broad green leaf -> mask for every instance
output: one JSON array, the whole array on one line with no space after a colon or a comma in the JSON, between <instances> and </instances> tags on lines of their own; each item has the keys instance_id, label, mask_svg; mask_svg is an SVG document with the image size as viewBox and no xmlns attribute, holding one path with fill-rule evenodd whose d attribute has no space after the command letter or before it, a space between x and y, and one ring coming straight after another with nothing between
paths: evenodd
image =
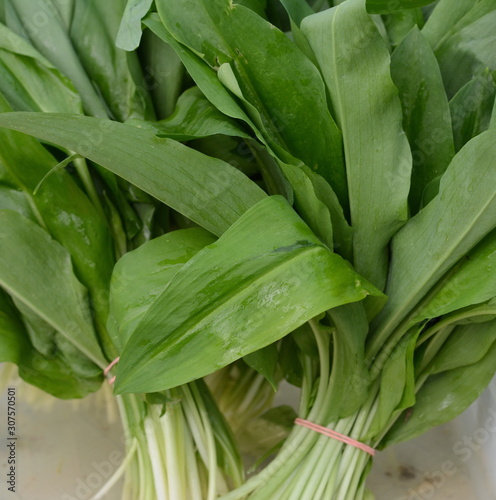
<instances>
[{"instance_id":1,"label":"broad green leaf","mask_svg":"<svg viewBox=\"0 0 496 500\"><path fill-rule=\"evenodd\" d=\"M54 240L39 226L15 212L4 210L0 214L0 240L2 251L2 258L0 262L0 283L10 294L18 299L65 337L86 356L102 368L106 365L99 346L93 327L85 289L74 275L70 256L66 249Z\"/></svg>"},{"instance_id":2,"label":"broad green leaf","mask_svg":"<svg viewBox=\"0 0 496 500\"><path fill-rule=\"evenodd\" d=\"M72 44L75 48L78 57L86 72L103 97L111 116L120 121L124 121L131 118L154 119L154 115L148 90L143 77L137 53L133 52L129 53L117 47L115 41L123 15L124 3L120 0L76 0L69 35Z\"/></svg>"},{"instance_id":3,"label":"broad green leaf","mask_svg":"<svg viewBox=\"0 0 496 500\"><path fill-rule=\"evenodd\" d=\"M473 0L459 0L455 2L451 0L439 0L429 17L422 31L422 32L433 48L436 48L439 44L453 28L473 7L476 2Z\"/></svg>"},{"instance_id":4,"label":"broad green leaf","mask_svg":"<svg viewBox=\"0 0 496 500\"><path fill-rule=\"evenodd\" d=\"M382 434L388 422L397 411L401 411L413 405L415 401L414 355L415 345L419 331L417 328L416 331L403 338L393 351L382 369L381 376L377 411L367 435L371 437Z\"/></svg>"},{"instance_id":5,"label":"broad green leaf","mask_svg":"<svg viewBox=\"0 0 496 500\"><path fill-rule=\"evenodd\" d=\"M20 314L34 348L48 360L57 358L64 361L74 375L83 379L103 379L102 369L92 361L87 358L83 353L60 333L22 302L18 299L14 298L13 300Z\"/></svg>"},{"instance_id":6,"label":"broad green leaf","mask_svg":"<svg viewBox=\"0 0 496 500\"><path fill-rule=\"evenodd\" d=\"M489 71L485 69L460 89L450 102L452 121L456 150L460 149L471 139L489 128L489 126L495 101L496 89L496 84L493 77Z\"/></svg>"},{"instance_id":7,"label":"broad green leaf","mask_svg":"<svg viewBox=\"0 0 496 500\"><path fill-rule=\"evenodd\" d=\"M236 151L242 153L243 149L242 144L246 145L251 154L248 160L252 163L256 163L256 172L260 172L265 184L265 190L271 195L279 194L284 196L289 203L293 205L294 199L294 192L292 186L283 172L282 164L269 149L260 144L254 139L245 139L238 147ZM233 165L236 166L236 163L229 162Z\"/></svg>"},{"instance_id":8,"label":"broad green leaf","mask_svg":"<svg viewBox=\"0 0 496 500\"><path fill-rule=\"evenodd\" d=\"M300 26L302 20L308 16L314 14L314 10L310 6L305 0L281 0L281 3L284 7L290 20L292 38L294 42L303 53L316 65L317 65L313 52L307 40L301 31Z\"/></svg>"},{"instance_id":9,"label":"broad green leaf","mask_svg":"<svg viewBox=\"0 0 496 500\"><path fill-rule=\"evenodd\" d=\"M247 123L261 141L265 144L265 140L255 125L238 103L235 98L224 86L219 80L215 71L196 54L176 41L165 28L157 14L151 14L146 17L144 24L155 34L172 47L199 88L211 103L224 114L232 118L239 119Z\"/></svg>"},{"instance_id":10,"label":"broad green leaf","mask_svg":"<svg viewBox=\"0 0 496 500\"><path fill-rule=\"evenodd\" d=\"M201 152L206 155L220 159L228 163L250 177L258 174L260 170L258 162L256 161L247 141L232 136L217 135L189 141L188 145L194 149ZM250 144L255 144L260 152L261 144L253 142ZM286 179L287 186L289 184Z\"/></svg>"},{"instance_id":11,"label":"broad green leaf","mask_svg":"<svg viewBox=\"0 0 496 500\"><path fill-rule=\"evenodd\" d=\"M295 206L297 210L313 231L331 248L345 258L351 261L352 230L349 226L344 216L343 211L335 194L327 182L320 176L304 165L297 166L282 164L281 168L291 183L295 192Z\"/></svg>"},{"instance_id":12,"label":"broad green leaf","mask_svg":"<svg viewBox=\"0 0 496 500\"><path fill-rule=\"evenodd\" d=\"M424 24L424 18L421 8L405 10L388 15L384 22L388 35L390 41L393 48L397 47L414 27L422 28Z\"/></svg>"},{"instance_id":13,"label":"broad green leaf","mask_svg":"<svg viewBox=\"0 0 496 500\"><path fill-rule=\"evenodd\" d=\"M370 293L379 293L356 274L348 263L324 247L282 197L269 197L254 206L215 243L203 249L178 272L138 325L123 351L118 368L115 389L117 393L151 391L161 390L182 384L210 373L281 338L311 318L332 307L360 300ZM164 325L163 317L169 318Z\"/></svg>"},{"instance_id":14,"label":"broad green leaf","mask_svg":"<svg viewBox=\"0 0 496 500\"><path fill-rule=\"evenodd\" d=\"M393 0L395 1L387 0L366 0L367 11L372 14L389 14L389 13L401 11L405 9L413 9L425 6L433 2L435 0Z\"/></svg>"},{"instance_id":15,"label":"broad green leaf","mask_svg":"<svg viewBox=\"0 0 496 500\"><path fill-rule=\"evenodd\" d=\"M458 0L455 2L452 0L439 0L430 16L423 30L424 35L436 51L451 35L495 9L495 5L493 0Z\"/></svg>"},{"instance_id":16,"label":"broad green leaf","mask_svg":"<svg viewBox=\"0 0 496 500\"><path fill-rule=\"evenodd\" d=\"M468 306L482 303L496 296L496 231L494 230L483 239L477 246L467 253L446 277L436 286L435 293L431 295L425 305L415 312L412 322L438 317Z\"/></svg>"},{"instance_id":17,"label":"broad green leaf","mask_svg":"<svg viewBox=\"0 0 496 500\"><path fill-rule=\"evenodd\" d=\"M314 173L309 169L309 173L299 167L290 165L283 165L282 168L293 189L295 197L294 204L295 209L312 230L330 249L334 249L333 236L333 227L329 210L323 202L317 196L310 175Z\"/></svg>"},{"instance_id":18,"label":"broad green leaf","mask_svg":"<svg viewBox=\"0 0 496 500\"><path fill-rule=\"evenodd\" d=\"M266 18L265 10L267 5L267 0L236 0L236 4L241 5L255 12L260 16L264 18Z\"/></svg>"},{"instance_id":19,"label":"broad green leaf","mask_svg":"<svg viewBox=\"0 0 496 500\"><path fill-rule=\"evenodd\" d=\"M110 292L110 312L118 328L113 340L118 349L122 349L137 325L146 312L168 284L171 279L184 264L200 250L207 245L212 243L216 240L211 234L200 228L194 228L170 232L158 238L151 240L135 250L124 255L117 263L113 271Z\"/></svg>"},{"instance_id":20,"label":"broad green leaf","mask_svg":"<svg viewBox=\"0 0 496 500\"><path fill-rule=\"evenodd\" d=\"M28 35L31 41L38 51L44 56L67 77L71 80L81 97L85 109L88 113L101 118L108 117L107 108L94 86L80 61L67 30L68 26L53 0L20 0L10 3L19 21L19 28L23 29L24 33L17 33ZM43 22L37 22L41 18ZM14 29L13 25L8 26Z\"/></svg>"},{"instance_id":21,"label":"broad green leaf","mask_svg":"<svg viewBox=\"0 0 496 500\"><path fill-rule=\"evenodd\" d=\"M412 153L413 167L409 200L412 211L416 213L420 207L424 189L432 180L442 175L451 161L455 153L449 105L438 64L430 46L418 29L414 27L394 52L391 59L391 75L394 83L398 89L403 111L403 126L409 140Z\"/></svg>"},{"instance_id":22,"label":"broad green leaf","mask_svg":"<svg viewBox=\"0 0 496 500\"><path fill-rule=\"evenodd\" d=\"M18 189L22 190L34 212L38 222L46 227L51 236L67 249L73 260L78 277L90 292L91 299L100 333L105 336L104 327L107 320L107 295L111 272L114 262L110 232L106 222L72 177L63 170L48 175L40 186L36 194L32 194L41 181L58 162L54 157L33 138L17 132L0 128L0 138L2 145L0 152L0 166L8 172ZM9 109L0 97L0 110ZM1 113L2 118L8 113Z\"/></svg>"},{"instance_id":23,"label":"broad green leaf","mask_svg":"<svg viewBox=\"0 0 496 500\"><path fill-rule=\"evenodd\" d=\"M469 142L454 158L441 180L439 194L429 205L407 223L395 237L392 244L392 261L387 289L388 301L384 309L375 321L374 336L369 352L374 355L401 321L412 311L426 294L443 276L447 271L491 231L496 225L496 171L493 166L496 149L496 131L492 130L483 133Z\"/></svg>"},{"instance_id":24,"label":"broad green leaf","mask_svg":"<svg viewBox=\"0 0 496 500\"><path fill-rule=\"evenodd\" d=\"M244 108L253 121L254 127L258 133L257 135L262 137L261 141L265 144L267 148L275 158L291 164L300 165L301 161L292 156L284 147L270 140L270 130L266 125L264 118L257 108L246 98L240 85L237 77L232 67L229 63L223 63L217 71L217 76L219 80L224 86L227 89L242 102ZM280 124L280 120L276 119L276 123Z\"/></svg>"},{"instance_id":25,"label":"broad green leaf","mask_svg":"<svg viewBox=\"0 0 496 500\"><path fill-rule=\"evenodd\" d=\"M141 23L142 18L147 14L154 0L127 0L126 6L122 18L116 40L116 45L121 49L128 51L133 51L139 46L142 34Z\"/></svg>"},{"instance_id":26,"label":"broad green leaf","mask_svg":"<svg viewBox=\"0 0 496 500\"><path fill-rule=\"evenodd\" d=\"M363 403L367 396L370 383L370 379L364 355L365 349L365 341L368 331L368 325L363 303L353 303L334 308L327 313L335 327L333 334L333 352L331 377L329 382L332 393L332 410L330 419L349 416L358 410Z\"/></svg>"},{"instance_id":27,"label":"broad green leaf","mask_svg":"<svg viewBox=\"0 0 496 500\"><path fill-rule=\"evenodd\" d=\"M78 113L82 111L81 99L77 94L72 83L65 77L31 45L22 37L0 23L0 90L13 108L17 111L63 112Z\"/></svg>"},{"instance_id":28,"label":"broad green leaf","mask_svg":"<svg viewBox=\"0 0 496 500\"><path fill-rule=\"evenodd\" d=\"M439 47L435 51L443 77L447 93L449 98L453 97L457 92L479 72L487 67L492 71L496 71L496 51L494 51L494 28L496 21L496 7L493 2L492 11L457 31L451 36Z\"/></svg>"},{"instance_id":29,"label":"broad green leaf","mask_svg":"<svg viewBox=\"0 0 496 500\"><path fill-rule=\"evenodd\" d=\"M99 164L170 206L215 234L219 235L231 225L251 206L265 197L264 192L240 172L226 163L203 155L173 140L157 138L153 132L114 122L76 115L24 113L5 113L0 115L0 126L15 129L54 143L76 152Z\"/></svg>"},{"instance_id":30,"label":"broad green leaf","mask_svg":"<svg viewBox=\"0 0 496 500\"><path fill-rule=\"evenodd\" d=\"M291 20L299 27L303 19L308 16L314 14L314 11L306 1L307 0L281 0L282 5L284 6Z\"/></svg>"},{"instance_id":31,"label":"broad green leaf","mask_svg":"<svg viewBox=\"0 0 496 500\"><path fill-rule=\"evenodd\" d=\"M145 30L143 34L142 45L143 48L140 57L143 66L145 85L150 93L153 103L157 119L164 119L171 115L176 105L178 97L181 91L185 72L182 62L172 47L157 36L150 30Z\"/></svg>"},{"instance_id":32,"label":"broad green leaf","mask_svg":"<svg viewBox=\"0 0 496 500\"><path fill-rule=\"evenodd\" d=\"M6 209L18 212L25 217L36 222L36 217L28 199L23 192L1 185L0 186L0 210Z\"/></svg>"},{"instance_id":33,"label":"broad green leaf","mask_svg":"<svg viewBox=\"0 0 496 500\"><path fill-rule=\"evenodd\" d=\"M328 111L324 85L318 71L308 58L280 31L249 9L225 0L189 0L178 3L170 0L158 0L156 4L163 23L176 40L190 48L205 59L211 67L217 67L229 62L244 97L261 115L269 144L279 146L320 174L330 183L341 201L346 202L346 182L342 156L341 134ZM268 51L267 47L275 48Z\"/></svg>"},{"instance_id":34,"label":"broad green leaf","mask_svg":"<svg viewBox=\"0 0 496 500\"><path fill-rule=\"evenodd\" d=\"M488 352L496 340L496 329L493 321L463 326L458 326L451 334L435 358L432 364L428 369L430 374L435 374L478 363Z\"/></svg>"},{"instance_id":35,"label":"broad green leaf","mask_svg":"<svg viewBox=\"0 0 496 500\"><path fill-rule=\"evenodd\" d=\"M284 380L293 386L301 388L302 386L303 374L302 359L301 354L299 351L297 343L292 335L289 335L281 340L280 345L281 343L278 359L278 366L282 373Z\"/></svg>"},{"instance_id":36,"label":"broad green leaf","mask_svg":"<svg viewBox=\"0 0 496 500\"><path fill-rule=\"evenodd\" d=\"M23 353L32 349L32 347L23 324L16 311L15 308L7 294L0 288L0 362L11 362L19 365Z\"/></svg>"},{"instance_id":37,"label":"broad green leaf","mask_svg":"<svg viewBox=\"0 0 496 500\"><path fill-rule=\"evenodd\" d=\"M270 384L275 391L277 391L278 383L276 376L277 364L279 354L277 344L273 343L259 350L246 355L242 358L248 365L263 376Z\"/></svg>"},{"instance_id":38,"label":"broad green leaf","mask_svg":"<svg viewBox=\"0 0 496 500\"><path fill-rule=\"evenodd\" d=\"M401 106L389 70L390 58L388 50L372 19L366 12L363 0L349 0L336 7L304 19L300 28L308 39L320 65L331 99L331 104L343 134L349 192L351 223L354 231L353 262L358 272L380 288L384 287L386 278L389 240L407 219L407 200L410 183L411 157L409 145L402 128Z\"/></svg>"},{"instance_id":39,"label":"broad green leaf","mask_svg":"<svg viewBox=\"0 0 496 500\"><path fill-rule=\"evenodd\" d=\"M494 342L487 353L481 360L473 364L431 376L418 392L416 398L416 402L411 413L408 418L400 417L381 443L382 447L411 439L433 427L445 423L462 413L483 391L494 376L496 369L496 342ZM496 327L496 321L492 323L477 325L481 328L489 328L494 331Z\"/></svg>"},{"instance_id":40,"label":"broad green leaf","mask_svg":"<svg viewBox=\"0 0 496 500\"><path fill-rule=\"evenodd\" d=\"M219 134L248 138L250 137L246 132L235 120L225 116L209 102L197 87L193 87L184 92L178 99L177 106L173 114L167 119L151 123L156 130L159 137L167 137L182 141Z\"/></svg>"},{"instance_id":41,"label":"broad green leaf","mask_svg":"<svg viewBox=\"0 0 496 500\"><path fill-rule=\"evenodd\" d=\"M97 390L101 385L102 377L100 369L97 376L83 378L73 372L74 365L66 360L59 351L46 356L37 351L30 342L28 334L17 311L7 295L0 288L0 362L13 362L18 365L20 377L27 382L59 398L79 398Z\"/></svg>"}]
</instances>

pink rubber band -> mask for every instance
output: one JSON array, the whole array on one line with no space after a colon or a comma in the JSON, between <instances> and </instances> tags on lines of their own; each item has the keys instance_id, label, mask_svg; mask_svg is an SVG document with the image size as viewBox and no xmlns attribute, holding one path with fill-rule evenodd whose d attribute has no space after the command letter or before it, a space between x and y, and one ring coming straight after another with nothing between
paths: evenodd
<instances>
[{"instance_id":1,"label":"pink rubber band","mask_svg":"<svg viewBox=\"0 0 496 500\"><path fill-rule=\"evenodd\" d=\"M309 421L302 419L298 418L295 420L295 424L302 426L319 433L357 448L373 456L376 454L376 450L369 446L337 432Z\"/></svg>"},{"instance_id":2,"label":"pink rubber band","mask_svg":"<svg viewBox=\"0 0 496 500\"><path fill-rule=\"evenodd\" d=\"M103 372L104 376L106 376L113 367L119 362L120 358L121 357L117 357L105 368ZM109 384L113 384L115 380L116 377L114 375L113 377L109 379Z\"/></svg>"}]
</instances>

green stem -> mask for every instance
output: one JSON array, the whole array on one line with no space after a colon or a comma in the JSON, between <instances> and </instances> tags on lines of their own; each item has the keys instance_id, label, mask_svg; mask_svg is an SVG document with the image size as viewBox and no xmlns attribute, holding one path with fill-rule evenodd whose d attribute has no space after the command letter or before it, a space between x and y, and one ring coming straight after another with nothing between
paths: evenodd
<instances>
[{"instance_id":1,"label":"green stem","mask_svg":"<svg viewBox=\"0 0 496 500\"><path fill-rule=\"evenodd\" d=\"M421 345L428 340L434 335L444 328L457 322L462 320L467 319L474 317L488 315L496 315L496 311L493 307L489 307L484 309L472 310L460 312L449 316L440 321L424 332L419 339L417 343L417 347Z\"/></svg>"}]
</instances>

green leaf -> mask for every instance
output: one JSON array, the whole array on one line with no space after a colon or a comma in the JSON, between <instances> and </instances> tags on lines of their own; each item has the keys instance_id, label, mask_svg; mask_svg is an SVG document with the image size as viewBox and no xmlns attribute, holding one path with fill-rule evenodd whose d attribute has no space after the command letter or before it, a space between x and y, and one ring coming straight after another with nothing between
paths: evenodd
<instances>
[{"instance_id":1,"label":"green leaf","mask_svg":"<svg viewBox=\"0 0 496 500\"><path fill-rule=\"evenodd\" d=\"M276 341L319 313L336 306L360 300L370 293L378 293L375 289L361 279L346 262L323 246L282 197L269 197L252 208L215 243L202 250L179 271L139 324L123 350L118 368L115 391L119 393L161 390L179 385L208 374L244 356ZM164 325L163 317L169 318Z\"/></svg>"},{"instance_id":2,"label":"green leaf","mask_svg":"<svg viewBox=\"0 0 496 500\"><path fill-rule=\"evenodd\" d=\"M0 288L0 362L11 362L19 365L22 356L24 352L28 352L32 347L24 327L8 295Z\"/></svg>"},{"instance_id":3,"label":"green leaf","mask_svg":"<svg viewBox=\"0 0 496 500\"><path fill-rule=\"evenodd\" d=\"M248 365L263 376L270 384L276 392L278 387L278 382L276 378L277 363L279 354L277 344L275 343L267 346L259 350L246 355L242 358Z\"/></svg>"},{"instance_id":4,"label":"green leaf","mask_svg":"<svg viewBox=\"0 0 496 500\"><path fill-rule=\"evenodd\" d=\"M424 18L421 8L416 8L418 9L405 10L391 14L387 18L384 23L388 34L389 39L393 48L397 47L414 27L422 28L424 24Z\"/></svg>"},{"instance_id":5,"label":"green leaf","mask_svg":"<svg viewBox=\"0 0 496 500\"><path fill-rule=\"evenodd\" d=\"M150 14L145 18L144 23L153 33L173 48L188 72L207 99L224 114L230 117L242 120L249 124L254 130L255 127L249 118L226 88L221 83L217 77L216 72L211 68L197 55L176 41L165 28L157 14Z\"/></svg>"},{"instance_id":6,"label":"green leaf","mask_svg":"<svg viewBox=\"0 0 496 500\"><path fill-rule=\"evenodd\" d=\"M67 77L71 80L81 97L85 109L88 113L102 118L107 117L107 109L80 61L68 32L68 25L53 0L21 0L9 3L18 19L19 27L24 32L17 34L27 36L39 52ZM43 22L37 22L41 18Z\"/></svg>"},{"instance_id":7,"label":"green leaf","mask_svg":"<svg viewBox=\"0 0 496 500\"><path fill-rule=\"evenodd\" d=\"M4 209L0 214L0 240L2 251L2 258L0 262L0 285L12 295L22 302L46 322L63 335L86 356L101 367L105 367L106 362L102 355L93 327L85 289L74 275L70 256L66 249L54 240L40 227L17 213Z\"/></svg>"},{"instance_id":8,"label":"green leaf","mask_svg":"<svg viewBox=\"0 0 496 500\"><path fill-rule=\"evenodd\" d=\"M121 49L128 51L133 51L139 46L142 34L141 23L142 18L147 14L154 0L128 0L123 14L116 40L116 45Z\"/></svg>"},{"instance_id":9,"label":"green leaf","mask_svg":"<svg viewBox=\"0 0 496 500\"><path fill-rule=\"evenodd\" d=\"M46 178L34 195L34 191L45 176L58 162L38 141L21 133L0 128L0 138L2 145L0 152L0 166L7 171L17 187L22 190L36 216L36 220L45 227L52 237L67 249L73 260L78 277L89 290L96 315L96 319L102 339L106 337L103 327L107 320L107 295L111 272L114 264L111 236L106 222L72 177L64 170L53 173ZM0 96L0 111L6 110L5 103ZM7 116L3 112L0 117Z\"/></svg>"},{"instance_id":10,"label":"green leaf","mask_svg":"<svg viewBox=\"0 0 496 500\"><path fill-rule=\"evenodd\" d=\"M107 0L103 2L95 0L79 0L74 3L74 10L69 35L78 57L86 72L98 89L105 102L111 116L120 121L124 121L131 118L148 119L154 119L154 113L146 82L144 81L137 52L127 52L117 47L115 42L123 14L124 5L122 0Z\"/></svg>"},{"instance_id":11,"label":"green leaf","mask_svg":"<svg viewBox=\"0 0 496 500\"><path fill-rule=\"evenodd\" d=\"M76 152L99 164L170 206L215 234L219 235L231 225L251 206L265 197L263 191L239 171L224 162L203 155L173 140L157 138L153 132L114 122L76 115L21 113L5 113L0 115L0 126L10 128L42 138Z\"/></svg>"},{"instance_id":12,"label":"green leaf","mask_svg":"<svg viewBox=\"0 0 496 500\"><path fill-rule=\"evenodd\" d=\"M390 56L382 38L370 16L366 13L363 0L349 0L336 7L303 19L301 30L308 39L320 65L331 99L331 104L343 134L349 192L351 223L354 231L353 262L358 272L380 288L384 286L386 278L389 240L407 219L407 198L410 184L411 156L408 142L402 128L401 106L389 70Z\"/></svg>"},{"instance_id":13,"label":"green leaf","mask_svg":"<svg viewBox=\"0 0 496 500\"><path fill-rule=\"evenodd\" d=\"M103 379L102 369L85 356L81 351L43 319L18 299L14 298L13 300L19 311L22 319L34 348L48 360L55 359L63 361L74 375L82 379L97 379L101 382Z\"/></svg>"},{"instance_id":14,"label":"green leaf","mask_svg":"<svg viewBox=\"0 0 496 500\"><path fill-rule=\"evenodd\" d=\"M493 322L491 323L474 324L463 326L459 326L453 331L436 356L432 364L428 369L430 374L435 374L478 363L489 351L496 340L496 329Z\"/></svg>"},{"instance_id":15,"label":"green leaf","mask_svg":"<svg viewBox=\"0 0 496 500\"><path fill-rule=\"evenodd\" d=\"M77 360L72 357L71 362L59 350L45 355L41 353L33 346L19 313L6 293L0 289L0 362L14 362L19 368L19 374L22 379L58 398L80 398L100 388L102 379L101 368L96 375L86 377L76 374L74 370L74 360L78 363L83 359L87 359L77 351Z\"/></svg>"},{"instance_id":16,"label":"green leaf","mask_svg":"<svg viewBox=\"0 0 496 500\"><path fill-rule=\"evenodd\" d=\"M401 11L407 9L413 9L421 7L433 3L433 0L393 0L395 1L387 0L366 0L366 4L367 10L370 14L387 14Z\"/></svg>"},{"instance_id":17,"label":"green leaf","mask_svg":"<svg viewBox=\"0 0 496 500\"><path fill-rule=\"evenodd\" d=\"M452 419L461 413L481 394L493 377L496 370L496 342L493 342L492 346L484 357L479 361L471 365L444 372L430 377L418 392L416 398L416 403L411 414L408 418L400 418L386 436L381 446L383 447L410 439L422 433L435 426L440 425ZM496 321L486 324L476 325L480 328L490 328L493 332L496 328ZM470 349L470 343L465 345Z\"/></svg>"},{"instance_id":18,"label":"green leaf","mask_svg":"<svg viewBox=\"0 0 496 500\"><path fill-rule=\"evenodd\" d=\"M299 27L303 19L308 16L314 14L314 11L306 1L307 0L281 0L282 4L286 10L291 20Z\"/></svg>"},{"instance_id":19,"label":"green leaf","mask_svg":"<svg viewBox=\"0 0 496 500\"><path fill-rule=\"evenodd\" d=\"M110 312L118 329L113 338L116 347L121 350L139 322L150 307L167 286L170 280L184 264L205 246L214 242L215 238L208 232L200 228L192 228L171 232L150 241L133 251L127 253L116 263L112 276L110 292Z\"/></svg>"},{"instance_id":20,"label":"green leaf","mask_svg":"<svg viewBox=\"0 0 496 500\"><path fill-rule=\"evenodd\" d=\"M493 231L483 239L477 246L470 251L436 287L435 292L424 305L415 312L412 322L416 322L441 316L475 304L480 304L496 296L496 231Z\"/></svg>"},{"instance_id":21,"label":"green leaf","mask_svg":"<svg viewBox=\"0 0 496 500\"><path fill-rule=\"evenodd\" d=\"M312 230L330 249L334 249L333 236L333 227L330 212L328 208L325 204L317 195L311 176L315 174L307 167L302 168L295 166L282 164L282 169L285 175L288 179L294 191L294 207L299 214Z\"/></svg>"},{"instance_id":22,"label":"green leaf","mask_svg":"<svg viewBox=\"0 0 496 500\"><path fill-rule=\"evenodd\" d=\"M414 354L415 346L418 336L419 328L411 334L405 336L395 348L385 364L381 373L381 377L377 411L367 435L371 437L377 435L381 435L395 412L403 410L412 406L415 402Z\"/></svg>"},{"instance_id":23,"label":"green leaf","mask_svg":"<svg viewBox=\"0 0 496 500\"><path fill-rule=\"evenodd\" d=\"M389 298L384 309L375 321L374 328L374 337L371 343L369 352L374 355L393 331L449 269L490 232L496 225L496 173L493 164L496 153L496 131L492 130L483 133L469 142L454 158L441 180L439 194L429 205L407 223L395 237L392 244L392 263L386 292Z\"/></svg>"},{"instance_id":24,"label":"green leaf","mask_svg":"<svg viewBox=\"0 0 496 500\"><path fill-rule=\"evenodd\" d=\"M446 89L449 98L453 97L458 91L478 73L486 68L496 72L496 53L493 49L494 41L494 26L496 22L496 6L492 2L492 11L462 27L451 36L435 50L439 63Z\"/></svg>"},{"instance_id":25,"label":"green leaf","mask_svg":"<svg viewBox=\"0 0 496 500\"><path fill-rule=\"evenodd\" d=\"M363 303L354 303L331 309L328 314L335 328L333 332L333 346L332 369L330 383L332 394L332 410L330 419L349 416L358 410L363 403L367 396L370 383L370 378L365 360L365 341L368 331L368 325Z\"/></svg>"},{"instance_id":26,"label":"green leaf","mask_svg":"<svg viewBox=\"0 0 496 500\"><path fill-rule=\"evenodd\" d=\"M144 70L145 83L150 93L156 114L157 119L161 119L166 118L171 115L176 105L177 100L182 88L183 81L185 73L184 66L172 47L157 36L151 31L147 29L143 34L141 59Z\"/></svg>"},{"instance_id":27,"label":"green leaf","mask_svg":"<svg viewBox=\"0 0 496 500\"><path fill-rule=\"evenodd\" d=\"M455 141L455 146L457 151L467 143L471 139L489 128L491 118L496 94L496 84L489 70L485 69L460 89L450 102L453 129Z\"/></svg>"},{"instance_id":28,"label":"green leaf","mask_svg":"<svg viewBox=\"0 0 496 500\"><path fill-rule=\"evenodd\" d=\"M443 85L441 74L434 53L420 31L415 27L393 53L391 61L391 75L394 83L398 88L403 110L403 125L411 146L413 163L411 186L409 200L412 211L416 213L421 205L422 195L427 185L434 179L442 175L451 161L455 153L449 103Z\"/></svg>"},{"instance_id":29,"label":"green leaf","mask_svg":"<svg viewBox=\"0 0 496 500\"><path fill-rule=\"evenodd\" d=\"M22 37L0 23L0 90L15 111L23 111L64 112L75 113L83 112L81 100L72 83L65 77L31 45Z\"/></svg>"},{"instance_id":30,"label":"green leaf","mask_svg":"<svg viewBox=\"0 0 496 500\"><path fill-rule=\"evenodd\" d=\"M328 111L324 85L318 71L308 58L280 31L249 9L225 0L189 0L178 3L170 0L159 0L156 4L163 23L175 39L203 57L213 68L228 63L245 99L256 108L262 119L268 143L282 148L320 174L329 182L342 202L346 202L346 182L342 156L341 134ZM269 46L275 48L267 52Z\"/></svg>"},{"instance_id":31,"label":"green leaf","mask_svg":"<svg viewBox=\"0 0 496 500\"><path fill-rule=\"evenodd\" d=\"M248 138L250 137L236 121L224 115L208 101L197 87L193 87L184 92L178 99L177 106L173 114L168 118L164 120L151 123L156 130L159 137L167 137L182 141L219 134ZM141 123L137 120L136 124Z\"/></svg>"},{"instance_id":32,"label":"green leaf","mask_svg":"<svg viewBox=\"0 0 496 500\"><path fill-rule=\"evenodd\" d=\"M456 32L495 9L495 5L493 0L458 0L454 2L451 0L439 0L429 17L423 30L424 35L435 50L439 49L446 40Z\"/></svg>"},{"instance_id":33,"label":"green leaf","mask_svg":"<svg viewBox=\"0 0 496 500\"><path fill-rule=\"evenodd\" d=\"M36 222L36 217L28 199L21 191L0 185L0 210L9 209L18 212L25 217Z\"/></svg>"},{"instance_id":34,"label":"green leaf","mask_svg":"<svg viewBox=\"0 0 496 500\"><path fill-rule=\"evenodd\" d=\"M284 380L293 386L301 388L302 386L303 373L301 353L293 335L289 335L281 340L281 346L279 351L278 362L279 369L281 370Z\"/></svg>"}]
</instances>

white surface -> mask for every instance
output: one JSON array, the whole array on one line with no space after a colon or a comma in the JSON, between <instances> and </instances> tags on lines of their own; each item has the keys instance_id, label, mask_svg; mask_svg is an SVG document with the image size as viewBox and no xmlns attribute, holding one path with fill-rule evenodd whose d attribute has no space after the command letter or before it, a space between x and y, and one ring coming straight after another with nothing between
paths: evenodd
<instances>
[{"instance_id":1,"label":"white surface","mask_svg":"<svg viewBox=\"0 0 496 500\"><path fill-rule=\"evenodd\" d=\"M17 467L17 490L16 494L6 491L6 448L3 444L0 462L2 474L0 482L0 498L15 500L89 500L122 459L123 448L122 435L115 408L105 409L101 395L93 395L77 402L55 400L21 383L16 383L17 395ZM378 454L368 484L378 500L496 500L496 484L492 474L496 456L496 381L481 399L454 422L433 430L417 439L388 449ZM2 443L6 443L6 417L0 419ZM7 390L0 397L0 412L5 415ZM106 496L106 500L119 500L119 486ZM108 410L113 423L108 424Z\"/></svg>"}]
</instances>

